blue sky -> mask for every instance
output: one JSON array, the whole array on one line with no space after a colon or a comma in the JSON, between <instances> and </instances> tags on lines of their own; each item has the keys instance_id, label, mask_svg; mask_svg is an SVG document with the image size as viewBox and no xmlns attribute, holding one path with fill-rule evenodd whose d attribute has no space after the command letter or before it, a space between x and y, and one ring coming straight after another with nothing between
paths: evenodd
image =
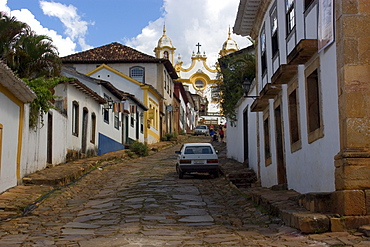
<instances>
[{"instance_id":1,"label":"blue sky","mask_svg":"<svg viewBox=\"0 0 370 247\"><path fill-rule=\"evenodd\" d=\"M150 55L154 55L153 50L157 44L158 40L162 35L163 25L166 25L167 33L176 49L176 57L180 55L185 65L189 63L192 52L197 50L195 46L199 41L201 45L201 53L206 52L208 63L212 66L217 59L219 51L226 40L229 26L233 27L239 3L239 0L0 0L0 11L4 11L14 16L19 20L28 23L37 34L46 34L52 38L62 57L70 54L115 42L124 44ZM241 49L250 44L247 39L236 35L231 35Z\"/></svg>"}]
</instances>

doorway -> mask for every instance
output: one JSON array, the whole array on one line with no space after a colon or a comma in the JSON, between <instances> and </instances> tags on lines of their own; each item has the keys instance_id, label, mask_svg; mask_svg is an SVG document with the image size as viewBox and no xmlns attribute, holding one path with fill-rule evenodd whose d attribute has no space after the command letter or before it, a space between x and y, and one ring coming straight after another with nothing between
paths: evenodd
<instances>
[{"instance_id":1,"label":"doorway","mask_svg":"<svg viewBox=\"0 0 370 247\"><path fill-rule=\"evenodd\" d=\"M47 126L47 163L52 164L52 157L53 137L53 120L52 115L49 111L48 115Z\"/></svg>"},{"instance_id":2,"label":"doorway","mask_svg":"<svg viewBox=\"0 0 370 247\"><path fill-rule=\"evenodd\" d=\"M88 112L87 108L85 108L83 109L82 126L82 140L81 151L82 153L86 153L87 149L87 134L88 116Z\"/></svg>"},{"instance_id":3,"label":"doorway","mask_svg":"<svg viewBox=\"0 0 370 247\"><path fill-rule=\"evenodd\" d=\"M277 172L278 184L281 185L286 185L287 183L286 171L286 167L284 155L283 131L282 124L281 108L279 104L275 109L274 114L275 112L275 128L276 134L275 132L276 140L276 145L277 165Z\"/></svg>"},{"instance_id":4,"label":"doorway","mask_svg":"<svg viewBox=\"0 0 370 247\"><path fill-rule=\"evenodd\" d=\"M248 118L248 106L244 109L243 114L243 137L244 159L244 163L248 168L249 166L249 140L248 125L249 127Z\"/></svg>"}]
</instances>

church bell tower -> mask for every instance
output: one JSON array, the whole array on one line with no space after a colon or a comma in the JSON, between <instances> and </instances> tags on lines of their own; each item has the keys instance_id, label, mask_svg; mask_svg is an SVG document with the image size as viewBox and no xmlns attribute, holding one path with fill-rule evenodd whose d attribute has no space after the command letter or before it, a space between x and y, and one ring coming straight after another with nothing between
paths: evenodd
<instances>
[{"instance_id":1,"label":"church bell tower","mask_svg":"<svg viewBox=\"0 0 370 247\"><path fill-rule=\"evenodd\" d=\"M156 58L164 58L168 59L174 66L175 49L176 50L172 44L172 42L170 38L166 35L166 28L164 24L163 30L163 34L161 38L159 39L157 47L154 50Z\"/></svg>"}]
</instances>

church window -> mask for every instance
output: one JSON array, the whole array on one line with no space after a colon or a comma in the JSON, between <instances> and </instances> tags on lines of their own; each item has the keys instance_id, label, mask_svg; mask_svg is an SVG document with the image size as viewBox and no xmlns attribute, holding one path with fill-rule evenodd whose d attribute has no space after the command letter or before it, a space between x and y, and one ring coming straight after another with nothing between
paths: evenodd
<instances>
[{"instance_id":1,"label":"church window","mask_svg":"<svg viewBox=\"0 0 370 247\"><path fill-rule=\"evenodd\" d=\"M167 78L165 70L163 71L164 83L164 88L166 91L167 85Z\"/></svg>"},{"instance_id":2,"label":"church window","mask_svg":"<svg viewBox=\"0 0 370 247\"><path fill-rule=\"evenodd\" d=\"M278 26L277 11L276 2L274 6L271 10L270 18L271 22L271 35L272 53L272 57L274 57L277 55L278 51Z\"/></svg>"},{"instance_id":3,"label":"church window","mask_svg":"<svg viewBox=\"0 0 370 247\"><path fill-rule=\"evenodd\" d=\"M287 35L289 35L293 30L295 26L295 13L294 0L286 0L286 15Z\"/></svg>"},{"instance_id":4,"label":"church window","mask_svg":"<svg viewBox=\"0 0 370 247\"><path fill-rule=\"evenodd\" d=\"M261 52L261 68L262 74L263 76L266 72L267 70L267 66L266 49L266 38L265 27L263 27L263 28L260 35L260 39L261 47L260 46Z\"/></svg>"},{"instance_id":5,"label":"church window","mask_svg":"<svg viewBox=\"0 0 370 247\"><path fill-rule=\"evenodd\" d=\"M196 90L197 89L199 90L205 87L205 82L201 80L196 80L195 83Z\"/></svg>"},{"instance_id":6,"label":"church window","mask_svg":"<svg viewBox=\"0 0 370 247\"><path fill-rule=\"evenodd\" d=\"M163 54L165 59L168 59L169 58L169 54L168 51L164 51L164 53Z\"/></svg>"},{"instance_id":7,"label":"church window","mask_svg":"<svg viewBox=\"0 0 370 247\"><path fill-rule=\"evenodd\" d=\"M130 68L130 77L140 82L144 83L145 81L145 69L143 67L139 66L135 66Z\"/></svg>"}]
</instances>

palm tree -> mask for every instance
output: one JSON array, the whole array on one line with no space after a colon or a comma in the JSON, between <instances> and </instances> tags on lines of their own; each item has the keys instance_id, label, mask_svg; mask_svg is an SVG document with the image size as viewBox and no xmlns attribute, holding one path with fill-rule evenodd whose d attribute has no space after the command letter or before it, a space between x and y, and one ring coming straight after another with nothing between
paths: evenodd
<instances>
[{"instance_id":1,"label":"palm tree","mask_svg":"<svg viewBox=\"0 0 370 247\"><path fill-rule=\"evenodd\" d=\"M29 32L28 34L22 35L14 46L15 51L14 56L14 63L12 67L17 73L21 78L27 78L50 77L58 76L60 74L61 62L56 47L52 44L52 40L48 36L42 35L38 35L33 32Z\"/></svg>"},{"instance_id":2,"label":"palm tree","mask_svg":"<svg viewBox=\"0 0 370 247\"><path fill-rule=\"evenodd\" d=\"M31 79L41 77L51 77L60 75L61 62L56 47L53 45L50 37L43 35L38 35L33 32L27 24L16 20L16 18L7 16L4 12L0 12L0 58L4 60L7 64L19 77Z\"/></svg>"},{"instance_id":3,"label":"palm tree","mask_svg":"<svg viewBox=\"0 0 370 247\"><path fill-rule=\"evenodd\" d=\"M21 36L30 31L29 26L25 23L16 20L16 18L7 16L4 12L0 12L0 58L4 60L6 63L11 62L13 57L14 53L13 45L18 41Z\"/></svg>"}]
</instances>

